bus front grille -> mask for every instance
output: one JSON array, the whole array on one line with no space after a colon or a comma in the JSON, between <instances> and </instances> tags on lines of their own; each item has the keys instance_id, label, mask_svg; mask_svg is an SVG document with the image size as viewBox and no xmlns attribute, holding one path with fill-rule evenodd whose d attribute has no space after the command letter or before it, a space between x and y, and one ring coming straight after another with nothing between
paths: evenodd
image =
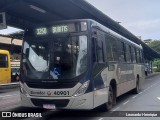
<instances>
[{"instance_id":1,"label":"bus front grille","mask_svg":"<svg viewBox=\"0 0 160 120\"><path fill-rule=\"evenodd\" d=\"M31 88L35 88L48 89L59 89L72 88L77 84L77 82L63 83L49 83L35 82L26 82L27 86Z\"/></svg>"},{"instance_id":2,"label":"bus front grille","mask_svg":"<svg viewBox=\"0 0 160 120\"><path fill-rule=\"evenodd\" d=\"M32 103L36 106L41 107L43 107L44 104L48 104L55 105L57 107L66 107L68 105L69 101L68 99L57 99L55 100L56 99L52 100L39 99L31 98Z\"/></svg>"}]
</instances>

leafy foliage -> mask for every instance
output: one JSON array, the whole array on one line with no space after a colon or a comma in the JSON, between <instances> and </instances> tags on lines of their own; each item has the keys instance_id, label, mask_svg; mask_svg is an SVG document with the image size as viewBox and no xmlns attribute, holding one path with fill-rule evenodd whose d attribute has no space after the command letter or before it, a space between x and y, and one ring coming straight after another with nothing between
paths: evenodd
<instances>
[{"instance_id":1,"label":"leafy foliage","mask_svg":"<svg viewBox=\"0 0 160 120\"><path fill-rule=\"evenodd\" d=\"M156 51L160 53L160 41L158 40L154 41L152 41L151 43L147 44Z\"/></svg>"},{"instance_id":2,"label":"leafy foliage","mask_svg":"<svg viewBox=\"0 0 160 120\"><path fill-rule=\"evenodd\" d=\"M159 53L160 53L160 40L155 40L150 43L147 45L150 47ZM154 71L156 72L160 72L160 59L155 59L153 62Z\"/></svg>"},{"instance_id":3,"label":"leafy foliage","mask_svg":"<svg viewBox=\"0 0 160 120\"><path fill-rule=\"evenodd\" d=\"M153 63L153 66L158 68L160 64L160 59L155 59Z\"/></svg>"}]
</instances>

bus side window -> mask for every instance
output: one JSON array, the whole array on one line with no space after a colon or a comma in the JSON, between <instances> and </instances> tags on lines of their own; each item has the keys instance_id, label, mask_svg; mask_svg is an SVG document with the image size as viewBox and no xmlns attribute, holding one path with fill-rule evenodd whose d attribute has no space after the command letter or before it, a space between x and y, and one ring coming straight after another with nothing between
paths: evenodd
<instances>
[{"instance_id":1,"label":"bus side window","mask_svg":"<svg viewBox=\"0 0 160 120\"><path fill-rule=\"evenodd\" d=\"M129 51L131 58L131 63L133 63L133 57L131 47L129 44Z\"/></svg>"},{"instance_id":2,"label":"bus side window","mask_svg":"<svg viewBox=\"0 0 160 120\"><path fill-rule=\"evenodd\" d=\"M142 59L142 63L144 63L144 54L142 49L141 51Z\"/></svg>"},{"instance_id":3,"label":"bus side window","mask_svg":"<svg viewBox=\"0 0 160 120\"><path fill-rule=\"evenodd\" d=\"M143 63L142 51L140 50L139 50L140 62L141 63Z\"/></svg>"},{"instance_id":4,"label":"bus side window","mask_svg":"<svg viewBox=\"0 0 160 120\"><path fill-rule=\"evenodd\" d=\"M107 59L108 61L112 61L113 60L111 47L110 42L108 35L105 36L105 41L107 54Z\"/></svg>"},{"instance_id":5,"label":"bus side window","mask_svg":"<svg viewBox=\"0 0 160 120\"><path fill-rule=\"evenodd\" d=\"M115 38L111 38L110 41L111 41L111 45L112 51L113 61L118 61L117 52L117 40Z\"/></svg>"},{"instance_id":6,"label":"bus side window","mask_svg":"<svg viewBox=\"0 0 160 120\"><path fill-rule=\"evenodd\" d=\"M137 63L140 63L140 58L139 49L136 49L136 53Z\"/></svg>"},{"instance_id":7,"label":"bus side window","mask_svg":"<svg viewBox=\"0 0 160 120\"><path fill-rule=\"evenodd\" d=\"M133 63L136 63L136 57L135 48L133 47L131 47L132 60Z\"/></svg>"},{"instance_id":8,"label":"bus side window","mask_svg":"<svg viewBox=\"0 0 160 120\"><path fill-rule=\"evenodd\" d=\"M99 63L103 63L105 61L104 58L104 54L103 43L105 39L104 34L102 31L98 31L97 38L98 42L97 40L98 45L97 43L97 49L98 61Z\"/></svg>"},{"instance_id":9,"label":"bus side window","mask_svg":"<svg viewBox=\"0 0 160 120\"><path fill-rule=\"evenodd\" d=\"M125 50L126 56L126 61L127 63L131 63L131 59L130 46L126 44L125 46L126 46Z\"/></svg>"},{"instance_id":10,"label":"bus side window","mask_svg":"<svg viewBox=\"0 0 160 120\"><path fill-rule=\"evenodd\" d=\"M110 36L106 35L106 41L105 39L106 43L107 57L108 61L118 61L117 52L117 42L116 38L114 38Z\"/></svg>"},{"instance_id":11,"label":"bus side window","mask_svg":"<svg viewBox=\"0 0 160 120\"><path fill-rule=\"evenodd\" d=\"M119 58L120 63L121 62L125 62L126 61L125 54L125 48L123 47L125 47L123 42L119 41L118 40L118 44Z\"/></svg>"}]
</instances>

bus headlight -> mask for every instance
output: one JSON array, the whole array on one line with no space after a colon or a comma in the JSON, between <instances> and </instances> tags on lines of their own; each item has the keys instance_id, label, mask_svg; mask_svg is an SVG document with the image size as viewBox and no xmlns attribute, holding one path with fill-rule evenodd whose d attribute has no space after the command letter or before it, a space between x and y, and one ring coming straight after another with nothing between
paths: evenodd
<instances>
[{"instance_id":1,"label":"bus headlight","mask_svg":"<svg viewBox=\"0 0 160 120\"><path fill-rule=\"evenodd\" d=\"M84 94L86 91L89 85L89 81L87 81L83 84L82 85L79 89L78 89L74 95L74 97L80 96Z\"/></svg>"}]
</instances>

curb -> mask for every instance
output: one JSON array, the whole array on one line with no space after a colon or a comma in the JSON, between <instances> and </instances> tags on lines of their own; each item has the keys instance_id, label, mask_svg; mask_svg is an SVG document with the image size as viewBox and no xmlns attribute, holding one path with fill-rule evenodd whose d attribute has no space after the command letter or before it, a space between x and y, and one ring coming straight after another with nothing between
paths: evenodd
<instances>
[{"instance_id":1,"label":"curb","mask_svg":"<svg viewBox=\"0 0 160 120\"><path fill-rule=\"evenodd\" d=\"M7 89L18 88L20 86L19 83L20 82L15 82L13 83L1 84L0 85L0 89Z\"/></svg>"}]
</instances>

